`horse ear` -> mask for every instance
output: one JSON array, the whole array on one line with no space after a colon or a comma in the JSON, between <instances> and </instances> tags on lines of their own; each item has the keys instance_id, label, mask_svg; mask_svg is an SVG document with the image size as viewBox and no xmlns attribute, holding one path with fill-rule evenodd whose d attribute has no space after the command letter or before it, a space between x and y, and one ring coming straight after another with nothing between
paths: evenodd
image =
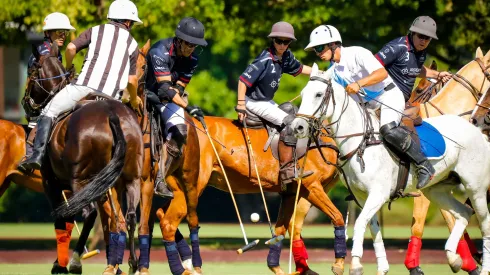
<instances>
[{"instance_id":1,"label":"horse ear","mask_svg":"<svg viewBox=\"0 0 490 275\"><path fill-rule=\"evenodd\" d=\"M50 53L51 56L57 57L59 54L59 48L57 44L56 43L52 43Z\"/></svg>"},{"instance_id":2,"label":"horse ear","mask_svg":"<svg viewBox=\"0 0 490 275\"><path fill-rule=\"evenodd\" d=\"M490 49L485 55L483 58L485 66L486 65L490 63Z\"/></svg>"},{"instance_id":3,"label":"horse ear","mask_svg":"<svg viewBox=\"0 0 490 275\"><path fill-rule=\"evenodd\" d=\"M319 75L318 74L319 69L317 64L315 62L312 67L312 70L310 75L313 76Z\"/></svg>"},{"instance_id":4,"label":"horse ear","mask_svg":"<svg viewBox=\"0 0 490 275\"><path fill-rule=\"evenodd\" d=\"M437 70L437 62L434 60L433 60L430 66L430 69L435 70Z\"/></svg>"},{"instance_id":5,"label":"horse ear","mask_svg":"<svg viewBox=\"0 0 490 275\"><path fill-rule=\"evenodd\" d=\"M150 40L149 38L143 47L142 46L141 52L146 56L149 50L151 45Z\"/></svg>"},{"instance_id":6,"label":"horse ear","mask_svg":"<svg viewBox=\"0 0 490 275\"><path fill-rule=\"evenodd\" d=\"M39 62L40 55L38 51L37 46L33 44L32 47L32 53L37 61Z\"/></svg>"},{"instance_id":7,"label":"horse ear","mask_svg":"<svg viewBox=\"0 0 490 275\"><path fill-rule=\"evenodd\" d=\"M483 57L483 53L480 47L478 47L476 51L475 58L479 58L482 59Z\"/></svg>"}]
</instances>

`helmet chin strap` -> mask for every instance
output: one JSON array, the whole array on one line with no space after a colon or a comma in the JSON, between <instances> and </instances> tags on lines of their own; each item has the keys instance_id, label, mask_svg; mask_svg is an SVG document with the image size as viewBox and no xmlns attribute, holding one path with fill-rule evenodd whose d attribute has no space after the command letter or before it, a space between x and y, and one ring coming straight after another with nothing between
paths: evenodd
<instances>
[{"instance_id":1,"label":"helmet chin strap","mask_svg":"<svg viewBox=\"0 0 490 275\"><path fill-rule=\"evenodd\" d=\"M339 47L337 44L332 45L334 46L329 47L332 53L331 57L330 62L332 62L334 58L336 49Z\"/></svg>"}]
</instances>

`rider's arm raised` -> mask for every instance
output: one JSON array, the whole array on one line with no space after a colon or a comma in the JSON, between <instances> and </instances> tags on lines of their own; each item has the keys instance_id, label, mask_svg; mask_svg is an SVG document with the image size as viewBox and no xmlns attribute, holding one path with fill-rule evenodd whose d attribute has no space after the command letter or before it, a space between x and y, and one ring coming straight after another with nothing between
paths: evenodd
<instances>
[{"instance_id":1,"label":"rider's arm raised","mask_svg":"<svg viewBox=\"0 0 490 275\"><path fill-rule=\"evenodd\" d=\"M82 34L73 41L69 43L66 49L65 53L65 57L66 67L67 69L71 68L72 64L72 62L77 52L88 47L90 45L92 32L92 28L90 28L82 33Z\"/></svg>"}]
</instances>

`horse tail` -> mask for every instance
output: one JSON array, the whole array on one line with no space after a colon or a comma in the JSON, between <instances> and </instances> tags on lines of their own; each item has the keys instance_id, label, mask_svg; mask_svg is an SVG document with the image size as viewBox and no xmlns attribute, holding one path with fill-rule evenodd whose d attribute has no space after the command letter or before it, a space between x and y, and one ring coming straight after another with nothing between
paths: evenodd
<instances>
[{"instance_id":1,"label":"horse tail","mask_svg":"<svg viewBox=\"0 0 490 275\"><path fill-rule=\"evenodd\" d=\"M73 195L68 201L68 205L64 202L55 210L54 215L58 217L66 217L73 216L82 211L82 209L105 194L109 189L113 187L121 175L124 165L126 153L126 143L119 119L117 115L111 112L109 116L109 123L113 136L113 145L114 143L112 159L94 178L87 180L88 182L81 190Z\"/></svg>"}]
</instances>

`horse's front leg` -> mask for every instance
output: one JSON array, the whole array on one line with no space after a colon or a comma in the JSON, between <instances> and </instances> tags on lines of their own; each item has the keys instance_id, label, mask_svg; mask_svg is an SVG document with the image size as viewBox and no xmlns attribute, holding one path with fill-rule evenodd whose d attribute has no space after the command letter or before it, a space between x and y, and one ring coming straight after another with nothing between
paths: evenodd
<instances>
[{"instance_id":1,"label":"horse's front leg","mask_svg":"<svg viewBox=\"0 0 490 275\"><path fill-rule=\"evenodd\" d=\"M389 266L382 236L378 220L377 215L374 215L369 224L372 238L373 240L373 245L377 261L377 275L382 275L387 274L389 270Z\"/></svg>"},{"instance_id":2,"label":"horse's front leg","mask_svg":"<svg viewBox=\"0 0 490 275\"><path fill-rule=\"evenodd\" d=\"M130 267L129 274L135 274L137 270L138 266L135 250L134 240L134 236L136 228L136 208L139 203L140 199L140 178L129 182L126 186L127 190L126 194L127 198L127 203L128 207L127 212L127 226L129 237L130 253L128 261Z\"/></svg>"},{"instance_id":3,"label":"horse's front leg","mask_svg":"<svg viewBox=\"0 0 490 275\"><path fill-rule=\"evenodd\" d=\"M350 275L363 275L363 267L361 263L361 259L363 255L363 244L366 227L368 223L375 215L386 201L389 195L383 194L390 191L388 190L383 192L383 190L370 190L366 201L360 214L357 219L355 223L353 237L353 245L351 253L352 257L350 268ZM361 205L363 203L360 201Z\"/></svg>"}]
</instances>

